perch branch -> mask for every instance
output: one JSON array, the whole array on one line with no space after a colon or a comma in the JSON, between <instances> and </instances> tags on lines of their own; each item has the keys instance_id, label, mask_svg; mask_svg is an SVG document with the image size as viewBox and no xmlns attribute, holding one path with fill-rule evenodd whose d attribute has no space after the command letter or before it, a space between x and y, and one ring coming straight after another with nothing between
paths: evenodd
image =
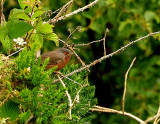
<instances>
[{"instance_id":1,"label":"perch branch","mask_svg":"<svg viewBox=\"0 0 160 124\"><path fill-rule=\"evenodd\" d=\"M125 100L126 90L127 82L128 74L136 59L136 56L132 61L132 62L129 67L125 75L124 88L123 96L122 101L122 111L124 115L124 106Z\"/></svg>"},{"instance_id":2,"label":"perch branch","mask_svg":"<svg viewBox=\"0 0 160 124\"><path fill-rule=\"evenodd\" d=\"M57 22L64 19L69 17L80 12L84 11L84 10L89 8L96 4L99 0L96 0L91 3L85 6L74 11L73 12L66 15L60 17L56 19L52 18L54 19L49 20L49 23L52 23L56 21Z\"/></svg>"},{"instance_id":3,"label":"perch branch","mask_svg":"<svg viewBox=\"0 0 160 124\"><path fill-rule=\"evenodd\" d=\"M96 108L91 108L88 110L100 112L110 113L114 113L124 115L130 117L134 119L142 124L146 124L146 122L145 122L139 118L129 113L125 112L124 113L121 111L120 111L113 109L103 107L97 106L94 107Z\"/></svg>"},{"instance_id":4,"label":"perch branch","mask_svg":"<svg viewBox=\"0 0 160 124\"><path fill-rule=\"evenodd\" d=\"M70 73L64 76L66 77L70 76L83 70L87 68L89 68L94 65L98 63L107 58L112 57L112 56L117 54L123 51L128 47L138 42L139 41L154 35L157 34L159 34L160 32L160 31L156 31L158 32L154 32L147 35L139 38L139 39L129 42L128 44L123 47L122 47L119 49L107 55L102 57L97 60L96 60L89 64L84 67L82 67L74 71L73 71ZM59 82L58 78L57 80L54 80L53 83L57 82L58 80Z\"/></svg>"}]
</instances>

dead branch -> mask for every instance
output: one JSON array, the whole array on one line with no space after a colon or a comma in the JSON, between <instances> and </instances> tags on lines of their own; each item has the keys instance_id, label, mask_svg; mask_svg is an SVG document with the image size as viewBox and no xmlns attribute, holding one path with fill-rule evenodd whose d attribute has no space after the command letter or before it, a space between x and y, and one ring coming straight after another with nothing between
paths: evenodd
<instances>
[{"instance_id":1,"label":"dead branch","mask_svg":"<svg viewBox=\"0 0 160 124\"><path fill-rule=\"evenodd\" d=\"M48 23L52 23L56 21L57 22L61 20L63 20L71 16L80 12L84 11L84 10L89 8L96 4L99 0L96 0L91 3L83 7L76 10L69 14L62 16L58 17L60 18L54 19L54 18L48 21Z\"/></svg>"},{"instance_id":2,"label":"dead branch","mask_svg":"<svg viewBox=\"0 0 160 124\"><path fill-rule=\"evenodd\" d=\"M63 81L58 74L57 76L60 81L62 85L66 90L66 94L68 98L69 102L69 105L71 108L72 104L72 100L70 95L67 89L66 88L66 87ZM69 118L71 121L72 117L71 114L71 110L70 108L69 114Z\"/></svg>"},{"instance_id":3,"label":"dead branch","mask_svg":"<svg viewBox=\"0 0 160 124\"><path fill-rule=\"evenodd\" d=\"M125 75L124 88L123 96L122 101L122 111L124 115L124 106L125 100L126 90L127 82L128 74L136 59L136 56L132 61L132 63L131 63L129 68L128 69Z\"/></svg>"},{"instance_id":4,"label":"dead branch","mask_svg":"<svg viewBox=\"0 0 160 124\"><path fill-rule=\"evenodd\" d=\"M66 77L70 76L83 70L87 68L89 68L94 65L101 62L103 60L107 58L112 57L112 56L117 54L123 51L128 47L138 42L139 41L140 41L149 37L160 33L160 31L156 31L158 32L154 32L147 35L139 38L139 39L129 42L128 44L113 52L107 55L102 57L97 60L96 60L89 64L84 67L82 67L74 71L73 71L70 73L64 76ZM52 82L54 83L58 81L60 80L57 79Z\"/></svg>"},{"instance_id":5,"label":"dead branch","mask_svg":"<svg viewBox=\"0 0 160 124\"><path fill-rule=\"evenodd\" d=\"M124 112L113 109L103 107L97 106L94 107L96 108L91 108L88 110L100 112L111 113L119 114L124 115L130 117L139 122L142 124L146 124L146 122L145 122L139 118L134 115L131 114L126 112L122 113Z\"/></svg>"}]
</instances>

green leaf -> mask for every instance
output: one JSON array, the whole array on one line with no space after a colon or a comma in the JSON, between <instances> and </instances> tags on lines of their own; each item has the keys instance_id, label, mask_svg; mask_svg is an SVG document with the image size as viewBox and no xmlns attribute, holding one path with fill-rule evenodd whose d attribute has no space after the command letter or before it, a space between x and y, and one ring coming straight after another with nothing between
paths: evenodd
<instances>
[{"instance_id":1,"label":"green leaf","mask_svg":"<svg viewBox=\"0 0 160 124\"><path fill-rule=\"evenodd\" d=\"M19 110L18 105L20 105L10 100L6 102L0 107L0 117L5 118L9 117L11 121L17 120L15 119L17 118L19 114Z\"/></svg>"},{"instance_id":2,"label":"green leaf","mask_svg":"<svg viewBox=\"0 0 160 124\"><path fill-rule=\"evenodd\" d=\"M55 42L56 46L59 46L58 36L54 33L52 33L50 34L44 35L44 39L45 38L49 40L51 40Z\"/></svg>"},{"instance_id":3,"label":"green leaf","mask_svg":"<svg viewBox=\"0 0 160 124\"><path fill-rule=\"evenodd\" d=\"M6 82L7 88L8 88L11 93L12 91L12 87L10 82L8 81Z\"/></svg>"},{"instance_id":4,"label":"green leaf","mask_svg":"<svg viewBox=\"0 0 160 124\"><path fill-rule=\"evenodd\" d=\"M21 8L23 9L27 6L29 6L29 4L25 3L27 0L18 0L18 2Z\"/></svg>"},{"instance_id":5,"label":"green leaf","mask_svg":"<svg viewBox=\"0 0 160 124\"><path fill-rule=\"evenodd\" d=\"M54 32L52 31L53 25L48 24L50 23L44 23L43 21L42 26L40 31L42 34L46 34Z\"/></svg>"},{"instance_id":6,"label":"green leaf","mask_svg":"<svg viewBox=\"0 0 160 124\"><path fill-rule=\"evenodd\" d=\"M2 41L1 39L2 45L3 47L5 52L8 53L8 50L11 50L12 43L8 36L6 36Z\"/></svg>"},{"instance_id":7,"label":"green leaf","mask_svg":"<svg viewBox=\"0 0 160 124\"><path fill-rule=\"evenodd\" d=\"M29 24L22 21L10 21L9 23L8 21L7 27L9 32L9 36L11 39L21 37L24 35L34 27Z\"/></svg>"},{"instance_id":8,"label":"green leaf","mask_svg":"<svg viewBox=\"0 0 160 124\"><path fill-rule=\"evenodd\" d=\"M159 22L160 21L158 16L157 16L155 12L150 11L146 11L144 15L144 17L146 21L150 21L154 19L157 21L158 24Z\"/></svg>"},{"instance_id":9,"label":"green leaf","mask_svg":"<svg viewBox=\"0 0 160 124\"><path fill-rule=\"evenodd\" d=\"M29 16L23 12L21 14L20 12L17 16L18 18L23 19L29 21L31 20Z\"/></svg>"},{"instance_id":10,"label":"green leaf","mask_svg":"<svg viewBox=\"0 0 160 124\"><path fill-rule=\"evenodd\" d=\"M35 48L33 47L36 46L36 50L39 50L43 45L43 38L42 34L36 33L37 34L33 34L30 41L29 40L29 45L31 48Z\"/></svg>"},{"instance_id":11,"label":"green leaf","mask_svg":"<svg viewBox=\"0 0 160 124\"><path fill-rule=\"evenodd\" d=\"M14 8L16 9L12 9L10 12L9 16L9 20L18 19L17 15L24 12L24 10L18 9Z\"/></svg>"},{"instance_id":12,"label":"green leaf","mask_svg":"<svg viewBox=\"0 0 160 124\"><path fill-rule=\"evenodd\" d=\"M46 11L37 10L39 11L37 11L32 15L31 19L32 19L36 18L41 15Z\"/></svg>"}]
</instances>

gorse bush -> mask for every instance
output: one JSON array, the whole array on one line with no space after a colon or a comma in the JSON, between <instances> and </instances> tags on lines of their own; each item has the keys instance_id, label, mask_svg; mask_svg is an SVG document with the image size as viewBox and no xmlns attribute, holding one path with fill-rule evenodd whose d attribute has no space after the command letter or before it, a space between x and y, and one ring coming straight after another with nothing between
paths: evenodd
<instances>
[{"instance_id":1,"label":"gorse bush","mask_svg":"<svg viewBox=\"0 0 160 124\"><path fill-rule=\"evenodd\" d=\"M10 77L9 81L7 81L11 87L10 91L6 86L7 95L11 95L13 97L8 97L6 101L2 104L1 109L1 114L0 112L1 117L5 118L10 117L14 121L23 123L27 121L27 119L33 115L32 121L38 123L52 123L50 122L59 123L64 123L72 120L68 119L66 114L69 108L68 105L68 99L65 93L65 88L63 88L60 82L53 84L53 78L55 78L55 74L53 72L56 68L48 70L44 69L48 62L48 60L45 61L43 65L41 65L41 61L40 57L36 62L35 55L35 51L33 50L29 51L25 48L15 60L15 64L12 69L14 71ZM77 92L81 89L82 91L77 95L81 98L77 101L72 110L72 117L73 117L72 121L77 123L84 122L90 119L91 113L88 112L89 107L93 106L96 102L96 99L94 99L94 86L89 86L87 78L86 72L82 72L78 74L70 77L76 82L80 82L83 87L79 85L65 79L64 81L72 99L76 98ZM67 73L75 69L79 65L72 65L65 67L62 71ZM11 115L16 113L19 109L19 113L16 117ZM10 116L10 109L15 109ZM6 108L6 104L10 104L7 106ZM1 82L2 84L6 82Z\"/></svg>"},{"instance_id":2,"label":"gorse bush","mask_svg":"<svg viewBox=\"0 0 160 124\"><path fill-rule=\"evenodd\" d=\"M54 26L48 23L43 21L47 13L39 6L40 2L39 0L26 1L24 0L19 0L19 2L21 9L12 9L9 14L8 21L1 22L0 31L0 40L1 42L0 47L2 48L0 51L2 53L0 57L0 93L0 123L38 123L83 123L87 121L92 117L89 111L90 107L96 104L96 100L94 97L94 92L95 90L94 86L90 86L88 80L87 74L84 70L78 74L75 74L69 77L74 80L74 82L67 79L62 80L67 84L64 88L60 82L53 83L53 80L56 79L58 74L54 73L54 72L57 67L55 67L49 70L45 68L47 66L49 59L46 59L42 65L41 57L37 58L36 53L43 45L44 39L54 41L57 46L59 45L57 35L53 31ZM65 74L69 73L74 70L80 65L76 64L72 64L62 69L62 72ZM11 59L7 58L12 55L13 52L18 50L23 49L20 53ZM70 95L71 101L66 94L66 90ZM4 54L8 54L9 56L5 58ZM69 104L70 101L72 104Z\"/></svg>"}]
</instances>

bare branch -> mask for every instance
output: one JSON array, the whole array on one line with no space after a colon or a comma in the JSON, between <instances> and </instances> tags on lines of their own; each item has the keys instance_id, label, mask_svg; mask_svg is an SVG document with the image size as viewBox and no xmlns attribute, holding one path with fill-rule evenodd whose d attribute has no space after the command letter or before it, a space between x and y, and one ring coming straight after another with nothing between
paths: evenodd
<instances>
[{"instance_id":1,"label":"bare branch","mask_svg":"<svg viewBox=\"0 0 160 124\"><path fill-rule=\"evenodd\" d=\"M69 78L64 76L64 75L58 72L58 74L59 74L63 77L73 82L74 83L79 85L82 86L81 84Z\"/></svg>"},{"instance_id":2,"label":"bare branch","mask_svg":"<svg viewBox=\"0 0 160 124\"><path fill-rule=\"evenodd\" d=\"M154 32L147 35L143 37L141 37L138 39L134 41L128 43L128 44L121 48L107 55L102 57L97 60L93 61L92 63L87 65L84 67L82 67L64 76L66 77L70 76L87 68L89 68L94 65L98 63L107 58L112 57L112 56L117 54L123 51L128 47L138 42L139 41L154 35L157 34L159 34L160 32L160 31L156 31L158 32ZM54 80L53 83L57 82L59 80Z\"/></svg>"},{"instance_id":3,"label":"bare branch","mask_svg":"<svg viewBox=\"0 0 160 124\"><path fill-rule=\"evenodd\" d=\"M104 43L103 41L104 52L104 56L106 56L106 51L105 42L107 41L105 41L107 33L109 33L108 27L105 32L105 35L103 39Z\"/></svg>"},{"instance_id":4,"label":"bare branch","mask_svg":"<svg viewBox=\"0 0 160 124\"><path fill-rule=\"evenodd\" d=\"M91 44L99 42L104 41L104 39L100 39L100 40L93 41L86 44L76 44L72 45L75 47L82 46L92 45Z\"/></svg>"},{"instance_id":5,"label":"bare branch","mask_svg":"<svg viewBox=\"0 0 160 124\"><path fill-rule=\"evenodd\" d=\"M72 104L72 100L70 95L67 89L66 88L66 87L63 81L57 73L57 76L60 81L62 85L66 90L66 94L68 98L69 102L69 105L71 108ZM71 121L72 117L71 114L71 110L70 108L69 114L69 118Z\"/></svg>"},{"instance_id":6,"label":"bare branch","mask_svg":"<svg viewBox=\"0 0 160 124\"><path fill-rule=\"evenodd\" d=\"M79 94L83 88L84 87L88 85L82 85L78 92L77 93L74 100L67 113L68 114L71 110L75 104L78 98Z\"/></svg>"},{"instance_id":7,"label":"bare branch","mask_svg":"<svg viewBox=\"0 0 160 124\"><path fill-rule=\"evenodd\" d=\"M31 115L24 124L28 124L29 122L33 117L33 112Z\"/></svg>"},{"instance_id":8,"label":"bare branch","mask_svg":"<svg viewBox=\"0 0 160 124\"><path fill-rule=\"evenodd\" d=\"M146 122L145 122L139 118L129 113L125 112L124 113L121 111L120 111L113 109L103 107L97 106L94 107L96 108L91 108L88 110L100 112L110 113L114 113L124 115L130 117L139 122L142 124L146 124Z\"/></svg>"},{"instance_id":9,"label":"bare branch","mask_svg":"<svg viewBox=\"0 0 160 124\"><path fill-rule=\"evenodd\" d=\"M157 114L157 117L155 119L153 124L158 124L158 123L160 120L160 104L159 106Z\"/></svg>"},{"instance_id":10,"label":"bare branch","mask_svg":"<svg viewBox=\"0 0 160 124\"><path fill-rule=\"evenodd\" d=\"M9 58L10 57L23 50L25 47L22 48L15 52L7 56Z\"/></svg>"},{"instance_id":11,"label":"bare branch","mask_svg":"<svg viewBox=\"0 0 160 124\"><path fill-rule=\"evenodd\" d=\"M122 111L124 115L124 106L125 100L126 90L127 82L128 74L136 59L136 56L132 61L132 63L131 63L129 68L128 69L125 75L124 88L123 96L122 101Z\"/></svg>"},{"instance_id":12,"label":"bare branch","mask_svg":"<svg viewBox=\"0 0 160 124\"><path fill-rule=\"evenodd\" d=\"M58 22L58 20L61 16L62 18L62 14L65 13L66 9L72 4L74 0L70 0L67 4L65 4L57 15L52 19L47 22L50 23L54 23Z\"/></svg>"},{"instance_id":13,"label":"bare branch","mask_svg":"<svg viewBox=\"0 0 160 124\"><path fill-rule=\"evenodd\" d=\"M99 0L96 0L91 3L81 8L76 10L71 13L60 17L56 19L54 19L54 18L47 22L52 23L56 21L57 22L64 19L69 17L80 12L84 11L84 10L89 8L96 4Z\"/></svg>"},{"instance_id":14,"label":"bare branch","mask_svg":"<svg viewBox=\"0 0 160 124\"><path fill-rule=\"evenodd\" d=\"M66 43L65 41L64 47L65 47L72 34L76 32L78 30L79 31L80 30L82 26L77 26L76 30L75 28L73 32L71 32L67 38Z\"/></svg>"}]
</instances>

